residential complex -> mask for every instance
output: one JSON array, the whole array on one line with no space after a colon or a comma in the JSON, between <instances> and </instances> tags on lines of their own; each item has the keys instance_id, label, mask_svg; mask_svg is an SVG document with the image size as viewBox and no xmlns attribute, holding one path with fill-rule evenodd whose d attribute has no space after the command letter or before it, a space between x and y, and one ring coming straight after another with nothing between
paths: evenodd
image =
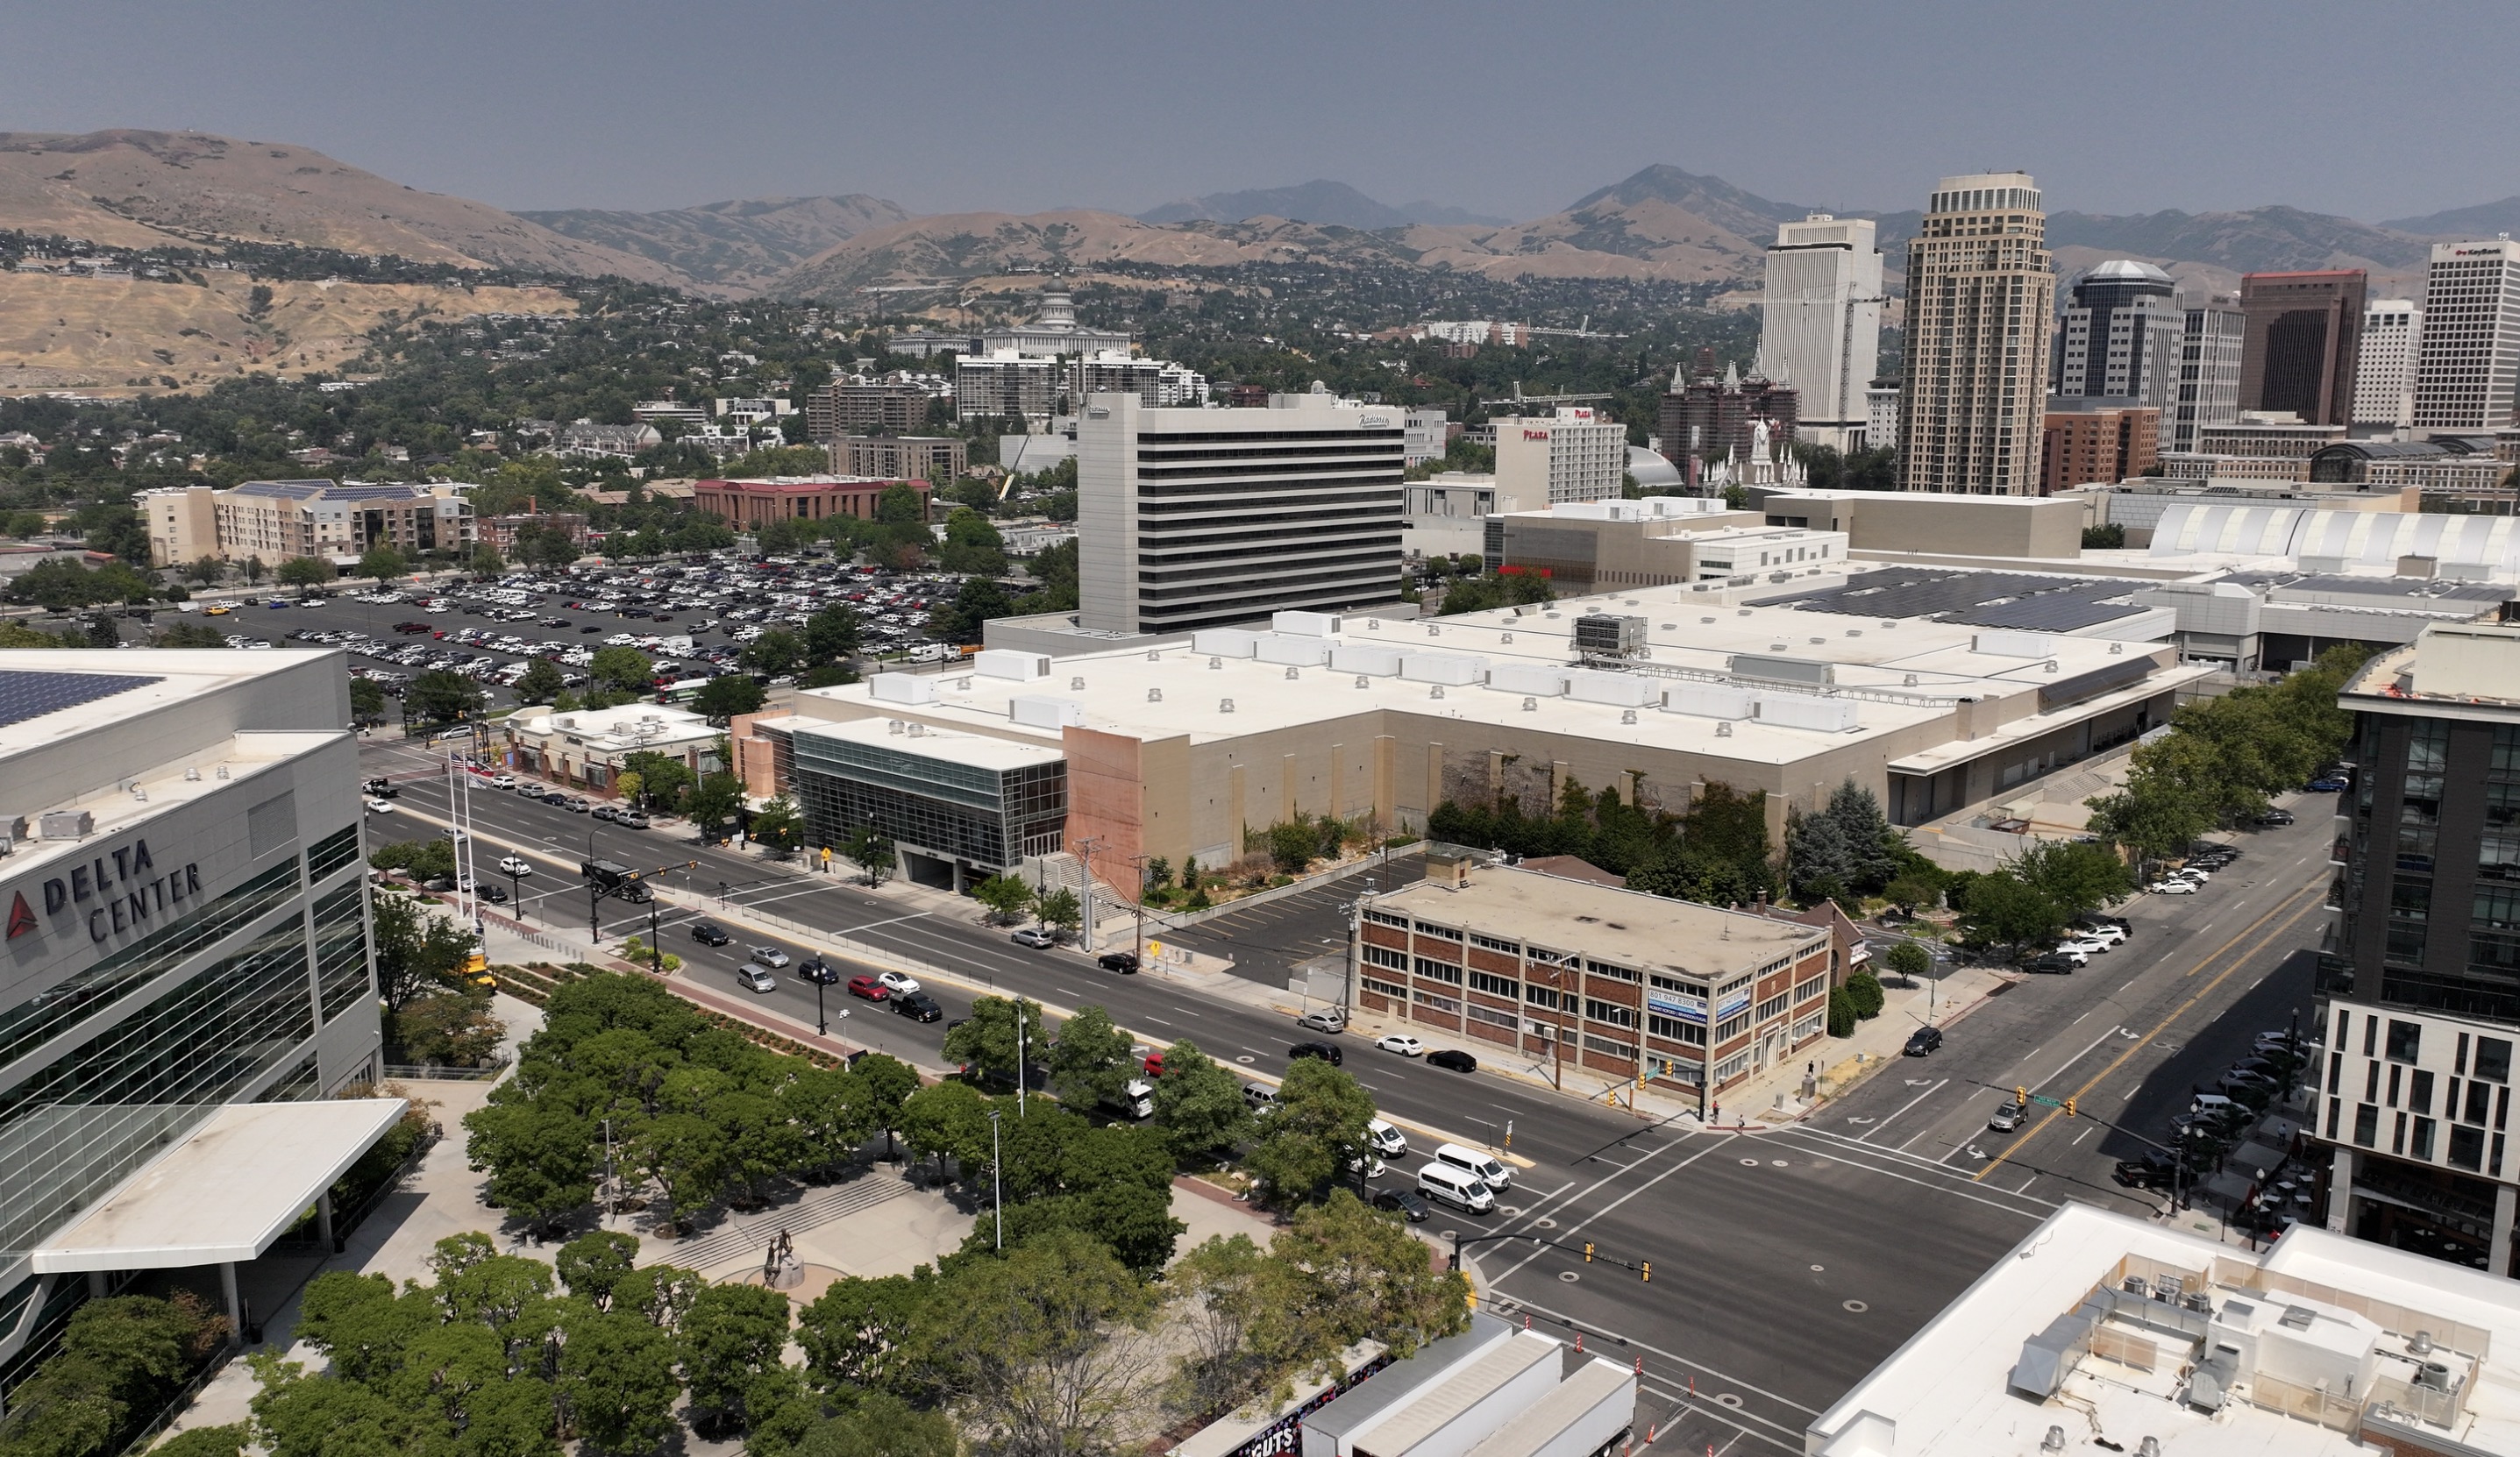
<instances>
[{"instance_id":1,"label":"residential complex","mask_svg":"<svg viewBox=\"0 0 2520 1457\"><path fill-rule=\"evenodd\" d=\"M825 444L847 433L880 431L901 434L916 431L927 424L933 401L953 398L953 387L939 375L898 374L878 378L855 376L836 378L807 396L805 406L808 439Z\"/></svg>"},{"instance_id":2,"label":"residential complex","mask_svg":"<svg viewBox=\"0 0 2520 1457\"><path fill-rule=\"evenodd\" d=\"M2419 429L2498 429L2514 423L2515 386L2520 386L2520 243L2506 239L2432 245L2424 309L2424 331L2418 354L2412 424Z\"/></svg>"},{"instance_id":3,"label":"residential complex","mask_svg":"<svg viewBox=\"0 0 2520 1457\"><path fill-rule=\"evenodd\" d=\"M1058 412L1066 396L1066 370L1056 357L1026 356L1008 348L983 355L959 357L955 362L954 400L957 415L966 421L986 419L1024 421L1045 420Z\"/></svg>"},{"instance_id":4,"label":"residential complex","mask_svg":"<svg viewBox=\"0 0 2520 1457\"><path fill-rule=\"evenodd\" d=\"M959 436L880 436L845 435L831 441L832 470L836 475L884 480L924 480L932 483L950 482L968 473L968 443Z\"/></svg>"},{"instance_id":5,"label":"residential complex","mask_svg":"<svg viewBox=\"0 0 2520 1457\"><path fill-rule=\"evenodd\" d=\"M2244 274L2239 306L2246 319L2241 371L2240 409L2244 412L2288 413L2313 425L2349 425L2354 418L2354 391L2359 372L2359 346L2365 308L2368 276L2361 269Z\"/></svg>"},{"instance_id":6,"label":"residential complex","mask_svg":"<svg viewBox=\"0 0 2520 1457\"><path fill-rule=\"evenodd\" d=\"M1135 392L1147 406L1164 408L1204 406L1208 398L1208 382L1203 375L1173 362L1137 357L1122 350L1105 350L1076 358L1067 365L1067 391L1076 400L1095 393Z\"/></svg>"},{"instance_id":7,"label":"residential complex","mask_svg":"<svg viewBox=\"0 0 2520 1457\"><path fill-rule=\"evenodd\" d=\"M694 502L698 510L718 516L740 532L774 521L788 519L816 521L842 516L873 520L884 491L905 486L918 494L923 520L932 482L921 479L888 479L833 475L701 480L695 485Z\"/></svg>"},{"instance_id":8,"label":"residential complex","mask_svg":"<svg viewBox=\"0 0 2520 1457\"><path fill-rule=\"evenodd\" d=\"M235 563L257 557L272 567L292 557L317 557L340 568L352 567L373 547L390 547L412 559L430 552L470 553L476 537L467 486L345 483L325 479L247 481L225 490L206 486L158 488L137 493L133 501L148 528L153 565L181 565L206 556Z\"/></svg>"},{"instance_id":9,"label":"residential complex","mask_svg":"<svg viewBox=\"0 0 2520 1457\"><path fill-rule=\"evenodd\" d=\"M2513 1248L2515 1213L2520 1213L2520 1148L2508 1147L2513 1047L2520 1042L2520 627L2468 624L2430 627L2412 643L2373 658L2346 687L2339 704L2355 714L2352 788L2339 798L2330 919L2319 967L2319 1024L2327 1033L2312 1135L2332 1149L2328 1228L2504 1275L2520 1274Z\"/></svg>"},{"instance_id":10,"label":"residential complex","mask_svg":"<svg viewBox=\"0 0 2520 1457\"><path fill-rule=\"evenodd\" d=\"M2416 375L2423 331L2424 310L2408 299L2372 299L2364 312L2355 393L2355 423L2405 428L2413 422Z\"/></svg>"},{"instance_id":11,"label":"residential complex","mask_svg":"<svg viewBox=\"0 0 2520 1457\"><path fill-rule=\"evenodd\" d=\"M2070 304L2061 314L2051 354L2048 392L2060 402L2050 409L2124 406L2166 412L2175 402L2184 320L2170 275L2153 264L2119 259L2097 265L2073 286Z\"/></svg>"},{"instance_id":12,"label":"residential complex","mask_svg":"<svg viewBox=\"0 0 2520 1457\"><path fill-rule=\"evenodd\" d=\"M1883 288L1883 257L1875 244L1876 223L1868 219L1841 219L1816 212L1800 222L1780 223L1776 241L1766 249L1759 359L1764 370L1800 394L1799 428L1812 440L1845 450L1868 425L1866 393L1877 371Z\"/></svg>"},{"instance_id":13,"label":"residential complex","mask_svg":"<svg viewBox=\"0 0 2520 1457\"><path fill-rule=\"evenodd\" d=\"M1825 929L1521 869L1458 861L1434 864L1423 883L1363 901L1350 973L1356 1006L1495 1044L1538 1060L1544 1074L1586 1073L1717 1095L1756 1071L1774 1066L1822 1037L1836 948Z\"/></svg>"},{"instance_id":14,"label":"residential complex","mask_svg":"<svg viewBox=\"0 0 2520 1457\"><path fill-rule=\"evenodd\" d=\"M1163 633L1260 620L1282 608L1339 609L1394 600L1399 587L1403 510L1403 424L1399 412L1316 393L1273 396L1269 409L1149 410L1135 393L1089 396L1078 435L1081 626L1117 633Z\"/></svg>"},{"instance_id":15,"label":"residential complex","mask_svg":"<svg viewBox=\"0 0 2520 1457\"><path fill-rule=\"evenodd\" d=\"M234 1265L256 1258L310 1208L328 1222L333 1179L403 1115L402 1099L339 1100L341 1090L377 1076L381 1025L369 943L356 740L338 656L318 651L0 652L0 817L14 828L0 877L11 964L0 997L0 1364L51 1339L78 1301L138 1271L222 1266L228 1315L239 1316Z\"/></svg>"},{"instance_id":16,"label":"residential complex","mask_svg":"<svg viewBox=\"0 0 2520 1457\"><path fill-rule=\"evenodd\" d=\"M1501 494L1533 504L1600 501L1620 498L1627 461L1626 426L1587 407L1559 407L1550 417L1495 417L1495 472Z\"/></svg>"},{"instance_id":17,"label":"residential complex","mask_svg":"<svg viewBox=\"0 0 2520 1457\"><path fill-rule=\"evenodd\" d=\"M2006 495L2035 493L2054 288L2052 261L2046 247L2042 196L2028 173L2008 172L1942 178L1910 247L1906 278L1908 314L1901 395L1901 486L1907 490Z\"/></svg>"}]
</instances>

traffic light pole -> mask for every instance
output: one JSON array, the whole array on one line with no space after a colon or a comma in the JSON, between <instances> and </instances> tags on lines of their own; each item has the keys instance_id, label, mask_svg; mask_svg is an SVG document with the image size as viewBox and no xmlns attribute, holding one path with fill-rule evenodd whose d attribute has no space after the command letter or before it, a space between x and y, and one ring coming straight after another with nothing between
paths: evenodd
<instances>
[{"instance_id":1,"label":"traffic light pole","mask_svg":"<svg viewBox=\"0 0 2520 1457\"><path fill-rule=\"evenodd\" d=\"M1465 1238L1455 1232L1450 1268L1456 1272L1462 1267L1462 1253L1465 1248L1482 1244L1512 1241L1579 1253L1586 1263L1603 1262L1639 1272L1642 1283L1650 1283L1651 1268L1650 1259L1630 1260L1598 1256L1595 1242L1587 1241L1578 1246L1541 1236L1521 1234L1498 1234Z\"/></svg>"}]
</instances>

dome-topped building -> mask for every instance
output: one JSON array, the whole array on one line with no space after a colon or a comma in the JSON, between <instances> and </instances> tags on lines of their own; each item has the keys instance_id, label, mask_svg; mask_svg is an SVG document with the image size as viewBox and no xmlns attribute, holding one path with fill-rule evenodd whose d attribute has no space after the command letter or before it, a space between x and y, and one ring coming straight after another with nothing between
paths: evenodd
<instances>
[{"instance_id":1,"label":"dome-topped building","mask_svg":"<svg viewBox=\"0 0 2520 1457\"><path fill-rule=\"evenodd\" d=\"M2183 315L2178 303L2175 280L2159 266L2138 259L2107 260L2087 271L2074 285L2051 344L2049 392L2056 407L2068 409L2130 406L2168 410L2174 405Z\"/></svg>"},{"instance_id":2,"label":"dome-topped building","mask_svg":"<svg viewBox=\"0 0 2520 1457\"><path fill-rule=\"evenodd\" d=\"M982 333L983 354L994 356L1010 352L1021 357L1050 357L1098 354L1105 351L1132 352L1135 336L1125 332L1093 329L1079 323L1071 295L1062 287L1043 290L1034 319L1028 324L989 329Z\"/></svg>"}]
</instances>

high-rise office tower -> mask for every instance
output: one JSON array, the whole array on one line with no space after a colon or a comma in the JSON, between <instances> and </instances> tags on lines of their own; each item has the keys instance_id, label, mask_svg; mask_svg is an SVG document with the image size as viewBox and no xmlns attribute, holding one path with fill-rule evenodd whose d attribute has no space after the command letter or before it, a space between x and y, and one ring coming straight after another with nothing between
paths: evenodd
<instances>
[{"instance_id":1,"label":"high-rise office tower","mask_svg":"<svg viewBox=\"0 0 2520 1457\"><path fill-rule=\"evenodd\" d=\"M1395 599L1402 561L1405 416L1399 408L1361 405L1324 393L1272 395L1268 409L1148 409L1137 393L1089 395L1078 427L1081 627L1118 633L1158 633L1250 622L1282 609L1335 609Z\"/></svg>"},{"instance_id":2,"label":"high-rise office tower","mask_svg":"<svg viewBox=\"0 0 2520 1457\"><path fill-rule=\"evenodd\" d=\"M2425 312L2410 299L2374 299L2366 306L2360 348L2354 405L2355 424L2405 427L2412 422L2416 367Z\"/></svg>"},{"instance_id":3,"label":"high-rise office tower","mask_svg":"<svg viewBox=\"0 0 2520 1457\"><path fill-rule=\"evenodd\" d=\"M1901 394L1901 483L1905 490L2009 495L2036 493L2054 287L2051 257L2045 247L2043 199L2029 173L2009 172L1942 178L1910 247L1906 278L1908 318Z\"/></svg>"},{"instance_id":4,"label":"high-rise office tower","mask_svg":"<svg viewBox=\"0 0 2520 1457\"><path fill-rule=\"evenodd\" d=\"M2520 243L2507 239L2436 244L2432 246L2411 424L2418 428L2497 430L2513 422L2516 375L2520 375Z\"/></svg>"},{"instance_id":5,"label":"high-rise office tower","mask_svg":"<svg viewBox=\"0 0 2520 1457\"><path fill-rule=\"evenodd\" d=\"M2049 372L2050 410L2138 407L2168 412L2174 399L2183 320L2171 276L2155 265L2134 260L2114 260L2098 264L2073 286L2070 303L2059 320Z\"/></svg>"},{"instance_id":6,"label":"high-rise office tower","mask_svg":"<svg viewBox=\"0 0 2520 1457\"><path fill-rule=\"evenodd\" d=\"M1799 391L1803 437L1844 450L1867 424L1866 394L1877 367L1883 270L1873 221L1814 213L1802 221L1779 224L1777 241L1767 248L1762 306L1761 365L1771 377Z\"/></svg>"},{"instance_id":7,"label":"high-rise office tower","mask_svg":"<svg viewBox=\"0 0 2520 1457\"><path fill-rule=\"evenodd\" d=\"M2309 424L2351 424L2359 349L2368 276L2361 269L2244 274L2240 301L2246 324L2242 357L2240 406L2243 411L2296 414Z\"/></svg>"},{"instance_id":8,"label":"high-rise office tower","mask_svg":"<svg viewBox=\"0 0 2520 1457\"><path fill-rule=\"evenodd\" d=\"M2194 453L2202 430L2237 421L2245 319L2231 295L2204 293L2182 296L2182 326L2176 404L2166 430L2169 451Z\"/></svg>"},{"instance_id":9,"label":"high-rise office tower","mask_svg":"<svg viewBox=\"0 0 2520 1457\"><path fill-rule=\"evenodd\" d=\"M2350 790L2339 797L2331 923L2319 962L2318 1026L2327 1034L2307 1078L2317 1089L2308 1134L2320 1142L2331 1164L2326 1209L2328 1228L2506 1276L2514 1273L2514 1214L2520 1214L2520 1146L2509 1146L2514 1046L2520 1043L2520 628L2479 623L2426 628L2415 643L2380 654L2347 684L2339 704L2356 715Z\"/></svg>"}]
</instances>

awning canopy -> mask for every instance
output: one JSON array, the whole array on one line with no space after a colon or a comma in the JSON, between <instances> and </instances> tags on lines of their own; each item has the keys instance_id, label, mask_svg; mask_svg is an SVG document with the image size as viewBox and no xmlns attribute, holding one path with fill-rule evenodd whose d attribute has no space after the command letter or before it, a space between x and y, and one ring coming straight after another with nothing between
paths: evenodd
<instances>
[{"instance_id":1,"label":"awning canopy","mask_svg":"<svg viewBox=\"0 0 2520 1457\"><path fill-rule=\"evenodd\" d=\"M407 1106L399 1097L229 1105L218 1110L207 1123L135 1172L104 1200L39 1245L32 1253L32 1269L40 1274L189 1267L253 1259L279 1238L361 1157L394 1126Z\"/></svg>"}]
</instances>

